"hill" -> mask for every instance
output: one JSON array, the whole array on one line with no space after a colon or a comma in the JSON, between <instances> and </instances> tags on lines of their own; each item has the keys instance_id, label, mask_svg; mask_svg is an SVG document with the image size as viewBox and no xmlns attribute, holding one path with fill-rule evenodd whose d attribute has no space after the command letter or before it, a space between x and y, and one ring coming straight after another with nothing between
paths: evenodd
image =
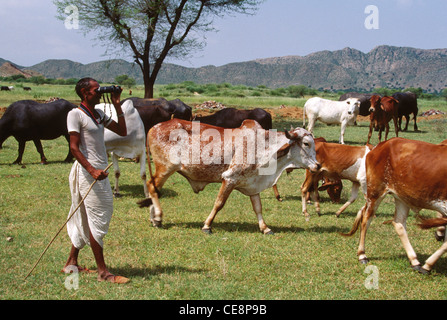
<instances>
[{"instance_id":1,"label":"hill","mask_svg":"<svg viewBox=\"0 0 447 320\"><path fill-rule=\"evenodd\" d=\"M316 89L369 91L383 87L400 89L411 87L419 87L428 92L438 92L447 87L447 49L419 49L406 47L378 46L368 53L364 53L358 50L350 48L334 51L322 51L313 53L306 56L291 56L260 59L244 62L232 63L218 67L214 66L206 66L199 68L189 68L173 64L164 64L156 82L160 84L177 83L185 81L193 81L200 84L229 82L234 85L244 85L253 86L264 85L271 88L284 87L291 85L305 85ZM103 82L112 82L117 75L126 74L136 79L138 84L143 82L140 70L136 64L121 60L114 60L102 61L85 65L67 60L48 60L36 65L26 68L40 73L48 78L78 78L86 76L92 76Z\"/></svg>"}]
</instances>

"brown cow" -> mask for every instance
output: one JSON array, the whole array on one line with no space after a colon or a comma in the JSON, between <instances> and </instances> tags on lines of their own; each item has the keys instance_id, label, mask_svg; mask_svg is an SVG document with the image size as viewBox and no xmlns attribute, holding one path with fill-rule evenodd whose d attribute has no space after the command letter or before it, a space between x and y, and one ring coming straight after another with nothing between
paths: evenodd
<instances>
[{"instance_id":1,"label":"brown cow","mask_svg":"<svg viewBox=\"0 0 447 320\"><path fill-rule=\"evenodd\" d=\"M358 195L358 191L361 185L364 194L366 186L364 165L365 157L372 148L372 145L360 146L355 146L343 145L335 143L329 143L320 141L316 141L316 155L317 161L321 164L321 168L318 172L314 173L306 171L306 178L301 187L302 195L302 201L303 213L308 221L309 216L305 199L306 194L311 190L312 197L315 203L317 214L320 215L319 199L317 186L319 181L324 178L334 181L344 179L352 181L351 197L336 213L337 217L351 204L355 201Z\"/></svg>"},{"instance_id":2,"label":"brown cow","mask_svg":"<svg viewBox=\"0 0 447 320\"><path fill-rule=\"evenodd\" d=\"M385 140L387 140L389 129L389 120L393 119L396 137L398 137L398 101L391 97L385 96L386 97L381 97L377 95L373 95L370 100L371 101L370 114L370 127L368 137L367 144L369 144L372 133L373 127L376 131L380 131L378 137L380 143L381 139L382 132L385 128Z\"/></svg>"},{"instance_id":3,"label":"brown cow","mask_svg":"<svg viewBox=\"0 0 447 320\"><path fill-rule=\"evenodd\" d=\"M447 179L447 145L436 145L420 141L409 140L401 138L394 138L377 145L366 157L367 201L365 206L358 213L352 229L346 236L352 236L361 225L360 241L358 251L358 258L360 262L367 263L368 259L365 254L365 240L367 230L378 207L387 194L391 194L395 199L395 214L392 222L410 261L412 268L423 273L428 273L438 259L447 249L447 242L444 242L440 249L427 259L422 268L409 241L406 229L406 222L410 209L418 213L422 209L434 210L443 215L442 224L446 224L447 206L447 187L445 183ZM430 227L440 226L432 221L421 222L421 226Z\"/></svg>"},{"instance_id":4,"label":"brown cow","mask_svg":"<svg viewBox=\"0 0 447 320\"><path fill-rule=\"evenodd\" d=\"M231 192L237 190L250 197L253 208L257 216L260 231L265 234L272 233L265 223L262 217L262 207L260 199L260 192L273 186L277 181L284 170L291 168L303 168L315 171L320 167L315 158L315 147L312 135L306 130L299 128L284 133L264 130L255 120L245 120L239 129L226 129L196 122L175 119L155 125L149 132L147 139L150 150L155 166L155 172L148 183L148 187L151 199L146 199L140 202L140 206L151 206L151 220L154 226L161 226L162 220L162 211L157 192L174 172L178 172L187 179L196 194L203 190L208 183L221 183L221 187L213 208L202 229L206 233L211 233L211 225L216 215L223 207ZM249 149L249 141L252 137L256 143L256 149Z\"/></svg>"}]
</instances>

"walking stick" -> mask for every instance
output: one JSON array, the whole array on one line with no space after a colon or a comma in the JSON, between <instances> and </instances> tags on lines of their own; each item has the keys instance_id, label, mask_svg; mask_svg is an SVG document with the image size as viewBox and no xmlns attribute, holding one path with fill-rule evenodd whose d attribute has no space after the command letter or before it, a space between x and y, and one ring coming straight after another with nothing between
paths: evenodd
<instances>
[{"instance_id":1,"label":"walking stick","mask_svg":"<svg viewBox=\"0 0 447 320\"><path fill-rule=\"evenodd\" d=\"M33 267L24 279L25 280L26 280L39 263L43 256L51 245L62 230L68 222L77 211L86 198L89 193L95 184L98 180L94 180L92 184L90 186L88 190L82 199L74 210L69 216L65 222L47 246ZM113 163L110 163L104 171L107 172L110 167L111 167Z\"/></svg>"}]
</instances>

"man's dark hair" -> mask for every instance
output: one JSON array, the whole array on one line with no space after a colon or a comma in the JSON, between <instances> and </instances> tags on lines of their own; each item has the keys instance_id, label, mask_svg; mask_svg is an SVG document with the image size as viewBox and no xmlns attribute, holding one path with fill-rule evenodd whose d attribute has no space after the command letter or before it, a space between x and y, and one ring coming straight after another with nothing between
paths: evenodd
<instances>
[{"instance_id":1,"label":"man's dark hair","mask_svg":"<svg viewBox=\"0 0 447 320\"><path fill-rule=\"evenodd\" d=\"M81 93L81 89L84 88L89 88L90 86L90 82L95 81L96 81L95 79L88 77L80 79L76 85L75 90L78 96L82 99L84 98Z\"/></svg>"}]
</instances>

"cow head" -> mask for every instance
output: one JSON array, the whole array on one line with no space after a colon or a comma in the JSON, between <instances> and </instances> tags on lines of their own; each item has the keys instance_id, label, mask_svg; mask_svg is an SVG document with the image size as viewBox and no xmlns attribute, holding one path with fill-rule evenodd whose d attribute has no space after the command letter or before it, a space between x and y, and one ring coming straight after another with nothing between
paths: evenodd
<instances>
[{"instance_id":1,"label":"cow head","mask_svg":"<svg viewBox=\"0 0 447 320\"><path fill-rule=\"evenodd\" d=\"M378 108L380 108L381 101L381 97L377 95L373 95L370 99L370 106L369 111L370 113L374 113Z\"/></svg>"},{"instance_id":2,"label":"cow head","mask_svg":"<svg viewBox=\"0 0 447 320\"><path fill-rule=\"evenodd\" d=\"M321 167L321 166L316 159L315 143L312 134L306 130L302 128L297 128L295 129L291 128L291 131L285 131L285 136L289 141L285 148L289 152L292 162L292 166L296 168L303 168L308 169L312 172L318 171Z\"/></svg>"},{"instance_id":3,"label":"cow head","mask_svg":"<svg viewBox=\"0 0 447 320\"><path fill-rule=\"evenodd\" d=\"M349 98L346 100L345 101L347 105L347 109L348 115L353 115L358 114L360 106L361 103L359 99L353 98Z\"/></svg>"}]
</instances>

